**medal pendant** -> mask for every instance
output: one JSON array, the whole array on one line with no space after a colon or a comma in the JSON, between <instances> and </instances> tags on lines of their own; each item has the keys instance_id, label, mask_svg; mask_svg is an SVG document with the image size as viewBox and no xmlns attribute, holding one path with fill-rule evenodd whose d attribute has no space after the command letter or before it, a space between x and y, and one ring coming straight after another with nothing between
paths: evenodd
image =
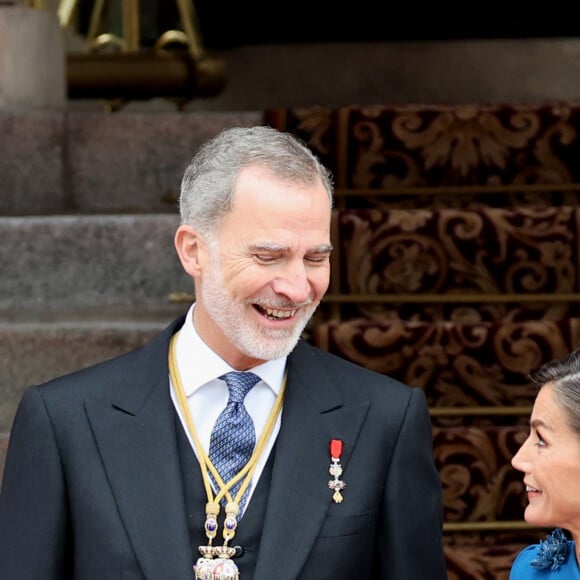
<instances>
[{"instance_id":1,"label":"medal pendant","mask_svg":"<svg viewBox=\"0 0 580 580\"><path fill-rule=\"evenodd\" d=\"M211 559L202 557L198 559L194 568L196 580L239 580L239 571L236 565L231 559L223 558L215 558Z\"/></svg>"},{"instance_id":2,"label":"medal pendant","mask_svg":"<svg viewBox=\"0 0 580 580\"><path fill-rule=\"evenodd\" d=\"M339 478L343 474L343 469L340 463L340 459L343 451L343 441L339 439L331 439L330 444L330 449L331 463L329 467L329 472L333 479L328 482L328 487L334 491L332 498L335 503L340 504L344 499L340 491L346 487L346 483Z\"/></svg>"},{"instance_id":3,"label":"medal pendant","mask_svg":"<svg viewBox=\"0 0 580 580\"><path fill-rule=\"evenodd\" d=\"M333 477L338 478L341 476L343 471L341 465L338 463L332 463L329 468L329 472Z\"/></svg>"}]
</instances>

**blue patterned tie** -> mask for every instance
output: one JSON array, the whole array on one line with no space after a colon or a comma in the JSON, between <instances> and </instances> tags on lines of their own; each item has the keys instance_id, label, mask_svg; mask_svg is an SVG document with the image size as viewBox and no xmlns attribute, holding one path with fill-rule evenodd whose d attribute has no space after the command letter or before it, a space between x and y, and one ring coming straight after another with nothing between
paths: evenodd
<instances>
[{"instance_id":1,"label":"blue patterned tie","mask_svg":"<svg viewBox=\"0 0 580 580\"><path fill-rule=\"evenodd\" d=\"M245 397L250 390L261 379L256 375L249 372L230 372L218 378L225 381L229 390L229 397L227 405L216 421L210 439L209 458L225 483L231 480L245 465L252 455L256 440L255 430L253 422L243 403ZM230 489L231 497L235 497L242 483L243 479ZM240 514L242 511L247 499L248 486L240 502Z\"/></svg>"}]
</instances>

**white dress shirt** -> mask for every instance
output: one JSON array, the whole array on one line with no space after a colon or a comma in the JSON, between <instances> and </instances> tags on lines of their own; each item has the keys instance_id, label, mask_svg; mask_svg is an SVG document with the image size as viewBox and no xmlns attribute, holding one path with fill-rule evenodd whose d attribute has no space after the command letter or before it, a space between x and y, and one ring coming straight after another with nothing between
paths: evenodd
<instances>
[{"instance_id":1,"label":"white dress shirt","mask_svg":"<svg viewBox=\"0 0 580 580\"><path fill-rule=\"evenodd\" d=\"M205 344L196 331L193 321L194 304L187 313L185 322L179 333L175 346L176 362L197 436L204 451L208 455L211 432L218 417L227 404L229 395L226 383L217 377L235 370ZM287 357L268 361L249 370L261 379L246 396L244 402L247 410L254 422L257 442L262 433L283 381ZM271 435L257 464L253 477L248 503L266 463L280 428L281 412L274 426ZM180 409L174 387L170 380L171 398L194 451L197 455L193 439Z\"/></svg>"}]
</instances>

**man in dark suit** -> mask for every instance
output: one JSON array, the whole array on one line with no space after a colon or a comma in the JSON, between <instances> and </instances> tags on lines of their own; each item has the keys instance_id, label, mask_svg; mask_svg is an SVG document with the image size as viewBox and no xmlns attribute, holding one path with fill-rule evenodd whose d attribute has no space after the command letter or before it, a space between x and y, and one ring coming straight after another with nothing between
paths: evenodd
<instances>
[{"instance_id":1,"label":"man in dark suit","mask_svg":"<svg viewBox=\"0 0 580 580\"><path fill-rule=\"evenodd\" d=\"M442 504L440 480L433 460L430 418L423 392L314 348L299 338L328 287L332 193L331 177L313 154L293 137L266 127L228 129L201 148L185 172L180 199L181 224L175 235L176 249L184 269L194 280L196 300L184 315L142 349L27 390L18 408L11 434L0 498L0 580L322 580L446 580L442 543ZM252 371L242 376L243 394L229 380L233 371ZM224 475L237 459L236 476Z\"/></svg>"}]
</instances>

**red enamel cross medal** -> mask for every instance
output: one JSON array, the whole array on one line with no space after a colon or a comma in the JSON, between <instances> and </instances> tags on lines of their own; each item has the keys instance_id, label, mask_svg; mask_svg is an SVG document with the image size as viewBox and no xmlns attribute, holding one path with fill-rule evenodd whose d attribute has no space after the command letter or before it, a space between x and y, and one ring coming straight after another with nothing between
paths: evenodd
<instances>
[{"instance_id":1,"label":"red enamel cross medal","mask_svg":"<svg viewBox=\"0 0 580 580\"><path fill-rule=\"evenodd\" d=\"M331 439L330 444L330 451L331 463L329 468L329 472L333 479L328 482L328 487L334 491L333 500L336 503L341 503L343 500L343 496L341 492L346 486L345 482L340 479L343 471L340 461L343 450L343 441L339 439Z\"/></svg>"}]
</instances>

